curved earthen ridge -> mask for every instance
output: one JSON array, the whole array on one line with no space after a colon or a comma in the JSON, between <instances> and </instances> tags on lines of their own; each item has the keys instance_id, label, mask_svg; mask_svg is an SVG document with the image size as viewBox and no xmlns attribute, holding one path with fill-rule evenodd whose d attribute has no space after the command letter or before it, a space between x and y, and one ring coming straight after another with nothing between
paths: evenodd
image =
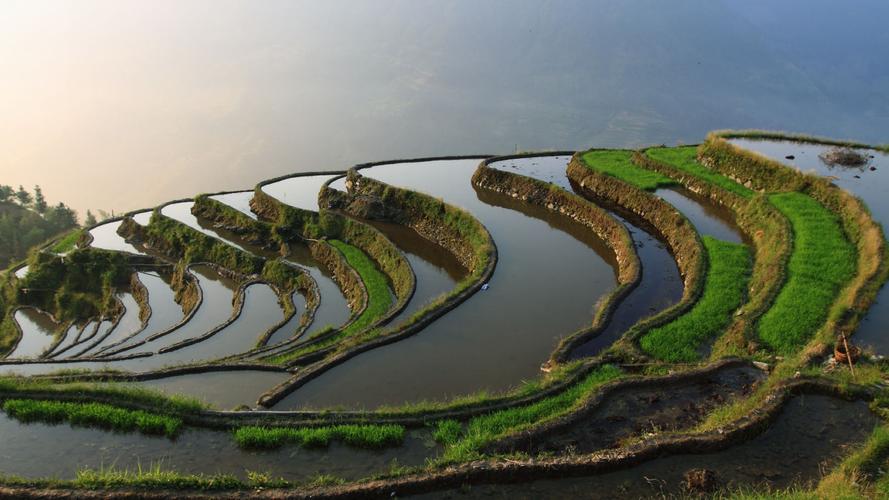
<instances>
[{"instance_id":1,"label":"curved earthen ridge","mask_svg":"<svg viewBox=\"0 0 889 500\"><path fill-rule=\"evenodd\" d=\"M660 435L616 449L587 454L503 460L495 458L429 469L423 472L332 487L263 492L270 497L355 498L421 493L479 483L498 483L600 473L631 466L659 456L680 453L704 453L722 449L754 437L767 428L786 402L800 393L870 400L877 389L838 385L826 377L810 377L799 373L827 348L825 342L837 329L852 331L866 311L887 274L886 243L881 229L861 201L825 180L796 172L778 163L740 149L725 141L732 132L712 133L698 149L698 158L703 165L758 192L795 190L812 197L839 216L845 235L858 249L857 274L834 300L829 320L797 358L768 360L775 364L764 390L753 395L733 420L710 431ZM530 392L509 394L432 410L367 412L329 411L202 411L182 416L189 425L230 430L241 425L312 426L334 423L394 423L415 428L444 419L466 420L495 411L532 404L563 392L603 363L616 363L629 372L638 360L655 370L682 369L681 365L653 364L638 351L635 341L647 328L668 322L690 308L700 296L708 267L697 231L684 216L667 203L607 175L587 168L575 153L566 173L582 197L529 178L487 167L494 158L472 156L482 162L471 181L477 187L538 205L585 225L602 238L615 253L619 286L601 306L595 324L567 339L552 356L552 366L562 365L566 348L604 323L615 305L639 281L640 263L625 228L600 206L634 214L663 236L676 260L685 286L681 303L634 326L610 353L578 362L567 374ZM320 212L339 218L335 211L363 217L372 214L411 227L454 252L474 275L470 286L456 290L446 302L424 311L420 320L357 345L326 350L289 367L297 373L284 385L294 388L336 363L345 362L356 354L412 334L470 296L492 274L498 252L486 229L490 253L480 253L410 204L405 192L361 174L360 169L395 161L359 165L348 173L346 194L323 186L319 194ZM746 200L701 179L653 159L643 149L632 157L636 165L664 174L694 192L732 210L756 252L754 276L747 302L724 337L724 344L744 358L757 317L769 308L785 279L789 225L761 196ZM258 185L251 203L260 221L238 221L234 229L253 230L259 244L267 237L280 247L291 241L305 241L322 260L326 248L332 263L336 257L314 231L321 214L285 206L260 189L272 180ZM700 377L725 366L747 366L751 359L725 358L707 366L698 365L663 377L628 377L601 386L583 406L549 422L499 437L494 448L509 449L512 442L540 437L554 428L581 417L610 394L630 387ZM259 370L282 371L286 368L230 359L139 374L78 374L42 378L57 382L77 380L144 380L179 374L224 370ZM106 402L126 408L150 409L114 396L33 391L15 397ZM53 496L72 493L13 487L0 492L26 496ZM218 221L232 220L222 209L207 201L201 212ZM151 496L154 492L124 489L112 492L81 492L85 495ZM158 239L150 245L177 260L179 249ZM130 217L122 219L127 231L138 238L140 230ZM241 289L259 280L248 273L238 274ZM263 402L270 403L287 389L279 388ZM363 284L359 278L350 285L359 291Z\"/></svg>"}]
</instances>

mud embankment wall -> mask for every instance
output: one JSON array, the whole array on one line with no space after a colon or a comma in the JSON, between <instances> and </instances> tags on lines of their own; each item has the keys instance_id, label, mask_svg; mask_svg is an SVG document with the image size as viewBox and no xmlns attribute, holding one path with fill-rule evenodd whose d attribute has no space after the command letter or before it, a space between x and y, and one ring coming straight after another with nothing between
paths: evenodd
<instances>
[{"instance_id":1,"label":"mud embankment wall","mask_svg":"<svg viewBox=\"0 0 889 500\"><path fill-rule=\"evenodd\" d=\"M827 323L819 336L820 344L810 351L810 356L825 350L834 332L838 330L852 333L874 300L879 289L889 274L886 259L886 243L881 226L871 216L865 204L858 198L821 177L803 173L756 153L742 149L724 139L732 133L711 133L698 150L698 159L704 165L754 190L774 192L799 191L812 197L838 216L846 236L857 248L858 258L856 275L841 292L830 311Z\"/></svg>"},{"instance_id":2,"label":"mud embankment wall","mask_svg":"<svg viewBox=\"0 0 889 500\"><path fill-rule=\"evenodd\" d=\"M762 194L747 198L734 193L661 161L655 160L642 151L634 153L633 160L639 166L665 175L675 180L690 191L730 210L735 216L735 221L754 248L754 264L748 291L748 299L725 333L717 341L712 352L716 355L737 354L755 351L758 347L756 328L757 321L770 307L786 280L786 266L793 248L793 234L789 221Z\"/></svg>"}]
</instances>

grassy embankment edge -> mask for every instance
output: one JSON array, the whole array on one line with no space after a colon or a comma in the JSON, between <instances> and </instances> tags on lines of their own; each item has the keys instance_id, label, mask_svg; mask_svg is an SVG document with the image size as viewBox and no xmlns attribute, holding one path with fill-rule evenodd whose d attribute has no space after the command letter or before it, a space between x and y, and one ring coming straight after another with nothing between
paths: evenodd
<instances>
[{"instance_id":1,"label":"grassy embankment edge","mask_svg":"<svg viewBox=\"0 0 889 500\"><path fill-rule=\"evenodd\" d=\"M279 178L263 182L256 186L251 204L253 211L262 219L271 224L276 235L283 243L306 243L319 263L328 267L348 300L353 313L349 322L342 326L331 328L307 342L284 352L271 355L266 361L290 366L305 365L321 362L335 351L343 341L353 341L356 335L373 329L384 324L405 307L413 294L416 284L414 275L404 255L381 233L368 225L324 209L314 212L289 206L262 190L264 185L283 180ZM366 289L358 273L346 260L342 252L329 244L334 240L339 240L361 251L372 260L376 268L385 275L396 299L389 309L361 327L353 326L365 311L369 303Z\"/></svg>"},{"instance_id":2,"label":"grassy embankment edge","mask_svg":"<svg viewBox=\"0 0 889 500\"><path fill-rule=\"evenodd\" d=\"M387 313L393 306L394 302L387 278L376 266L371 258L358 248L340 240L327 240L328 244L341 254L350 267L357 272L363 284L367 294L367 303L360 313L344 327L335 331L333 335L325 335L317 341L312 343L307 346L263 359L270 364L284 364L322 349L330 347L367 329Z\"/></svg>"},{"instance_id":3,"label":"grassy embankment edge","mask_svg":"<svg viewBox=\"0 0 889 500\"><path fill-rule=\"evenodd\" d=\"M591 231L614 252L617 286L610 292L599 299L591 324L563 337L551 354L544 369L549 370L565 362L572 349L598 333L606 326L615 308L638 284L641 277L641 264L633 241L626 227L605 210L581 196L550 183L524 175L489 167L488 163L534 155L530 153L485 159L473 175L472 183L476 188L501 195L517 202L541 207Z\"/></svg>"},{"instance_id":4,"label":"grassy embankment edge","mask_svg":"<svg viewBox=\"0 0 889 500\"><path fill-rule=\"evenodd\" d=\"M760 338L776 353L786 355L797 351L805 345L811 332L817 331L827 318L830 307L838 293L854 274L855 249L846 239L834 215L812 198L800 193L783 193L770 195L770 200L790 221L794 231L793 248L788 264L788 279L769 310L762 316L758 325Z\"/></svg>"},{"instance_id":5,"label":"grassy embankment edge","mask_svg":"<svg viewBox=\"0 0 889 500\"><path fill-rule=\"evenodd\" d=\"M25 399L6 399L2 405L2 410L12 417L25 423L35 422L54 423L69 423L75 426L97 427L118 432L137 431L145 434L175 437L183 426L180 418L152 413L141 410L124 409L107 404Z\"/></svg>"},{"instance_id":6,"label":"grassy embankment edge","mask_svg":"<svg viewBox=\"0 0 889 500\"><path fill-rule=\"evenodd\" d=\"M826 321L799 352L778 359L767 382L749 397L715 411L698 428L704 430L716 428L747 414L762 404L769 391L780 382L791 378L802 370L814 359L824 354L832 346L836 331L852 332L868 310L881 286L889 275L889 259L886 254L886 243L880 225L873 220L863 202L849 193L835 186L825 179L801 173L778 162L730 144L719 134L712 132L698 150L700 162L713 170L753 189L769 191L798 191L809 195L839 217L846 237L857 249L857 269L855 275L836 296L829 309Z\"/></svg>"},{"instance_id":7,"label":"grassy embankment edge","mask_svg":"<svg viewBox=\"0 0 889 500\"><path fill-rule=\"evenodd\" d=\"M637 220L650 227L664 240L676 260L684 286L682 297L677 303L654 315L642 319L628 329L605 353L629 360L639 360L647 357L638 344L638 339L651 329L669 323L687 312L699 300L704 288L709 266L700 236L685 216L668 203L634 184L627 182L598 169L595 158L600 154L604 154L607 162L613 162L612 150L594 150L575 153L568 165L567 173L576 190L585 197L602 204L632 219ZM624 151L622 155L628 162L633 152ZM644 170L638 166L631 166L637 170Z\"/></svg>"},{"instance_id":8,"label":"grassy embankment edge","mask_svg":"<svg viewBox=\"0 0 889 500\"><path fill-rule=\"evenodd\" d=\"M289 247L272 224L250 217L239 210L213 198L214 194L202 194L195 197L192 213L243 238L248 243L269 251L278 253L285 258L268 258L263 274L268 281L275 282L285 281L290 268L295 267L285 262ZM299 328L292 335L290 340L295 341L311 324L320 301L317 285L312 277L307 274L297 282L279 291L279 301L284 309L285 318L289 319L296 312L292 299L284 296L289 292L302 294L306 302L306 309L301 316ZM258 339L256 348L253 352L260 351L274 332L270 331L265 335Z\"/></svg>"},{"instance_id":9,"label":"grassy embankment edge","mask_svg":"<svg viewBox=\"0 0 889 500\"><path fill-rule=\"evenodd\" d=\"M433 463L438 466L471 461L485 458L485 448L497 440L518 433L575 411L594 395L595 390L606 383L620 378L624 372L615 366L606 364L594 369L579 381L560 393L528 405L505 409L493 412L470 419L464 429L458 429L459 423L454 420L442 420L437 422L434 433L435 438L445 446L445 450Z\"/></svg>"},{"instance_id":10,"label":"grassy embankment edge","mask_svg":"<svg viewBox=\"0 0 889 500\"><path fill-rule=\"evenodd\" d=\"M297 428L283 427L246 426L237 428L234 432L234 439L239 447L247 449L276 449L288 444L296 445L306 448L315 448L328 446L332 440L339 440L350 446L361 448L376 449L400 445L403 441L405 434L404 426L392 424L340 424L335 425L316 427L303 427Z\"/></svg>"},{"instance_id":11,"label":"grassy embankment edge","mask_svg":"<svg viewBox=\"0 0 889 500\"><path fill-rule=\"evenodd\" d=\"M748 248L744 245L721 241L705 235L703 241L709 263L709 271L705 279L704 289L700 299L695 303L689 311L666 324L653 328L640 337L640 347L648 354L663 361L672 362L692 362L701 359L700 349L703 345L721 332L732 322L733 314L743 303L746 297L746 290L752 264Z\"/></svg>"},{"instance_id":12,"label":"grassy embankment edge","mask_svg":"<svg viewBox=\"0 0 889 500\"><path fill-rule=\"evenodd\" d=\"M19 279L10 274L5 276L0 291L0 313L4 314L0 320L0 350L12 352L21 339L21 333L13 318L13 312L21 306L33 307L51 315L57 324L55 341L59 340L72 322L80 322L99 317L116 318L122 313L121 303L116 299L116 290L129 286L133 269L127 256L108 251L87 248L74 250L63 257L51 253L39 251L32 252L28 260L29 272L24 278Z\"/></svg>"},{"instance_id":13,"label":"grassy embankment edge","mask_svg":"<svg viewBox=\"0 0 889 500\"><path fill-rule=\"evenodd\" d=\"M754 249L752 272L747 293L747 299L723 334L713 344L709 359L713 360L728 356L746 357L758 351L760 343L756 328L760 317L769 309L786 281L786 265L792 250L793 233L789 222L784 215L773 206L765 194L757 193L718 173L712 171L697 161L697 146L671 148L659 147L645 149L634 154L633 161L638 166L657 171L675 180L686 189L715 203L726 208L734 214L735 221Z\"/></svg>"},{"instance_id":14,"label":"grassy embankment edge","mask_svg":"<svg viewBox=\"0 0 889 500\"><path fill-rule=\"evenodd\" d=\"M889 144L875 145L863 143L859 141L836 139L799 133L794 133L782 131L775 131L755 129L749 129L745 130L717 130L709 133L724 139L778 140L812 144L829 145L842 147L872 149L889 153Z\"/></svg>"},{"instance_id":15,"label":"grassy embankment edge","mask_svg":"<svg viewBox=\"0 0 889 500\"><path fill-rule=\"evenodd\" d=\"M448 249L468 268L469 274L452 290L432 300L401 322L388 326L377 322L331 346L332 352L318 361L306 366L297 376L264 394L259 401L265 406L272 404L326 370L365 351L400 340L418 332L425 326L475 293L490 278L496 263L496 248L486 228L467 212L463 210L421 193L395 187L360 175L356 169L351 169L347 175L347 192L340 192L325 185L318 196L321 209L321 222L336 217L346 225L359 223L351 218L337 214L342 212L355 217L363 217L367 215L352 204L358 194L363 200L376 198L388 210L388 220L414 229L421 236ZM296 355L307 356L297 351ZM284 356L294 357L292 353Z\"/></svg>"}]
</instances>

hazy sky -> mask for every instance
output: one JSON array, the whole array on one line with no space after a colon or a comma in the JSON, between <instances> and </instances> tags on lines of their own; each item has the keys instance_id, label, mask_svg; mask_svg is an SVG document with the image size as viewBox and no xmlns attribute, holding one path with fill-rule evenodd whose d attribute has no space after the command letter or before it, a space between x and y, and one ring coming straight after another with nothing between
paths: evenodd
<instances>
[{"instance_id":1,"label":"hazy sky","mask_svg":"<svg viewBox=\"0 0 889 500\"><path fill-rule=\"evenodd\" d=\"M696 142L712 128L775 128L889 143L889 35L881 24L889 17L889 1L768 0L498 1L371 0L298 2L252 1L1 1L0 6L0 184L40 184L51 202L64 201L82 212L87 208L124 211L213 190L248 188L261 179L293 171L344 168L356 162L398 157L467 153L506 153L519 149L581 148L596 145L636 146L653 143Z\"/></svg>"}]
</instances>

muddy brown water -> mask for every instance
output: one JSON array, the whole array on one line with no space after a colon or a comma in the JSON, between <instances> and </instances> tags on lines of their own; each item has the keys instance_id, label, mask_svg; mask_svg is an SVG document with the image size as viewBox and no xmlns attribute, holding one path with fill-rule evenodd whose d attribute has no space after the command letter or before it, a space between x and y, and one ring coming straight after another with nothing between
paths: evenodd
<instances>
[{"instance_id":1,"label":"muddy brown water","mask_svg":"<svg viewBox=\"0 0 889 500\"><path fill-rule=\"evenodd\" d=\"M868 157L867 164L857 167L829 166L819 158L820 154L832 148L831 146L784 141L737 139L733 139L729 141L740 147L756 152L802 171L828 177L838 186L856 195L866 203L874 219L883 225L884 233L889 234L889 198L886 194L889 183L889 153L866 149L860 151ZM852 339L856 343L881 355L889 355L889 287L883 286ZM793 155L794 159L786 159L787 155Z\"/></svg>"},{"instance_id":2,"label":"muddy brown water","mask_svg":"<svg viewBox=\"0 0 889 500\"><path fill-rule=\"evenodd\" d=\"M584 498L602 499L619 498L660 498L683 495L683 475L690 469L708 469L714 471L720 484L728 488L748 487L783 488L798 484L808 485L816 482L845 456L866 440L879 421L864 402L849 402L824 396L797 396L789 402L773 424L764 432L751 440L714 453L674 455L656 459L623 470L590 476L491 485L482 484L410 497L438 499L481 498L535 499L544 498L563 499Z\"/></svg>"},{"instance_id":3,"label":"muddy brown water","mask_svg":"<svg viewBox=\"0 0 889 500\"><path fill-rule=\"evenodd\" d=\"M21 330L21 338L13 351L6 358L14 359L37 358L49 349L54 343L56 330L60 327L49 314L33 308L19 308L14 314L14 318Z\"/></svg>"},{"instance_id":4,"label":"muddy brown water","mask_svg":"<svg viewBox=\"0 0 889 500\"><path fill-rule=\"evenodd\" d=\"M116 433L95 429L38 423L23 424L0 412L0 435L4 436L4 445L0 450L0 472L30 478L52 477L71 480L80 468L114 468L135 471L138 467L149 468L154 464L185 474L204 474L227 473L245 479L248 471L266 472L273 477L297 481L306 479L318 474L329 474L352 479L388 472L392 465L409 466L422 465L427 457L436 454L436 446L425 431L410 431L403 446L381 450L366 450L351 448L335 441L329 448L307 449L291 446L271 451L248 451L237 448L231 433L198 429L187 429L174 440L162 437L151 437L133 433Z\"/></svg>"},{"instance_id":5,"label":"muddy brown water","mask_svg":"<svg viewBox=\"0 0 889 500\"><path fill-rule=\"evenodd\" d=\"M734 400L749 395L756 384L766 377L761 370L745 366L722 369L699 380L680 380L655 386L634 386L608 395L588 413L569 423L542 436L538 436L518 444L515 450L538 454L542 452L550 452L560 454L589 453L603 449L619 447L623 439L663 431L676 431L690 428L704 419L709 412Z\"/></svg>"},{"instance_id":6,"label":"muddy brown water","mask_svg":"<svg viewBox=\"0 0 889 500\"><path fill-rule=\"evenodd\" d=\"M630 214L619 214L612 211L613 215L626 226L634 243L642 268L640 283L617 306L604 329L595 336L574 348L569 355L571 359L593 356L607 348L629 328L639 320L663 310L679 301L683 291L683 283L674 259L663 242L644 226L632 223ZM554 184L573 193L574 189L567 177L566 168L571 157L564 155L545 155L505 160L489 163L490 167L531 177Z\"/></svg>"},{"instance_id":7,"label":"muddy brown water","mask_svg":"<svg viewBox=\"0 0 889 500\"><path fill-rule=\"evenodd\" d=\"M486 203L471 185L471 177L480 160L448 160L416 163L383 165L363 170L364 175L401 187L421 191L468 210L489 229L498 247L499 260L488 290L480 292L412 337L359 355L321 375L283 400L274 409L337 407L364 408L428 399L442 399L483 390L504 390L539 375L539 369L561 337L591 323L597 300L615 286L615 270L587 244L554 227L546 220L529 217L517 211Z\"/></svg>"}]
</instances>

